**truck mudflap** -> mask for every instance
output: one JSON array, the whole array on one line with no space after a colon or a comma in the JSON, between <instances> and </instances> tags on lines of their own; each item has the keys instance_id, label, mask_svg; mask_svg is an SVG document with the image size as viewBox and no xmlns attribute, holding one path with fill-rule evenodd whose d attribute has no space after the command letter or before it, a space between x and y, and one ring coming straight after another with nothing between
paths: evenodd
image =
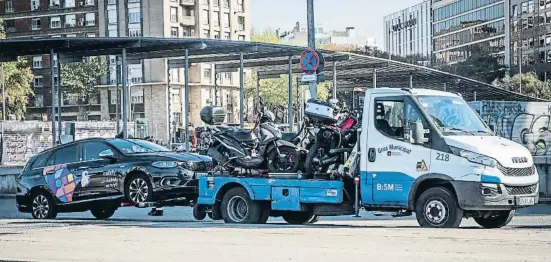
<instances>
[{"instance_id":1,"label":"truck mudflap","mask_svg":"<svg viewBox=\"0 0 551 262\"><path fill-rule=\"evenodd\" d=\"M539 187L538 183L527 185L517 186L493 183L487 183L468 181L450 181L454 187L459 205L464 210L479 210L483 211L500 210L508 210L533 206L539 202Z\"/></svg>"}]
</instances>

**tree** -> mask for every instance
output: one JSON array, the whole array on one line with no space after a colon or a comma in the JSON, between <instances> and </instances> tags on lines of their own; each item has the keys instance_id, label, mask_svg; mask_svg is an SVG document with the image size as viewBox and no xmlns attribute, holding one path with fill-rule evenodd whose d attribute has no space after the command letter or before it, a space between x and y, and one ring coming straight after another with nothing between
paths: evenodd
<instances>
[{"instance_id":1,"label":"tree","mask_svg":"<svg viewBox=\"0 0 551 262\"><path fill-rule=\"evenodd\" d=\"M26 112L27 106L29 102L29 98L35 95L30 85L35 78L26 58L19 58L15 61L2 63L4 76L5 88L6 93L1 95L6 97L6 107L7 115L14 115L18 119L23 117ZM0 18L0 39L5 39L6 36L2 20ZM0 112L0 118L2 118L4 112ZM2 77L0 71L0 80ZM0 93L3 91L0 87ZM2 102L0 99L0 105Z\"/></svg>"},{"instance_id":2,"label":"tree","mask_svg":"<svg viewBox=\"0 0 551 262\"><path fill-rule=\"evenodd\" d=\"M471 55L466 60L455 64L441 66L439 69L445 71L480 81L486 83L492 83L494 80L503 78L505 75L505 71L506 67L499 62L499 57L479 48L474 48L469 51Z\"/></svg>"},{"instance_id":3,"label":"tree","mask_svg":"<svg viewBox=\"0 0 551 262\"><path fill-rule=\"evenodd\" d=\"M97 57L90 57L81 62L74 63L63 65L61 69L61 76L63 87L62 89L65 96L74 96L77 100L79 116L77 116L78 120L82 120L86 121L89 110L90 98L98 94L98 90L97 86L100 82L100 78L108 73L108 67L106 62L104 59ZM83 104L87 104L87 107L82 107Z\"/></svg>"},{"instance_id":4,"label":"tree","mask_svg":"<svg viewBox=\"0 0 551 262\"><path fill-rule=\"evenodd\" d=\"M507 90L521 93L530 96L538 98L550 100L551 98L551 83L547 81L545 82L538 79L534 73L531 72L520 75L520 74L515 75L512 77L507 76L501 79L496 79L492 84L497 87ZM522 90L520 90L520 84L522 80Z\"/></svg>"}]
</instances>

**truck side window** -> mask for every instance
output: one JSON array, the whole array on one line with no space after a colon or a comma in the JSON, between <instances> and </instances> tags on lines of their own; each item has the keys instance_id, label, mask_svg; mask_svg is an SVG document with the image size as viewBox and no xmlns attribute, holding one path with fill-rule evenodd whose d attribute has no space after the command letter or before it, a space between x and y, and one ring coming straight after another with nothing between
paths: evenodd
<instances>
[{"instance_id":1,"label":"truck side window","mask_svg":"<svg viewBox=\"0 0 551 262\"><path fill-rule=\"evenodd\" d=\"M375 120L375 125L376 129L385 135L395 139L402 140L403 138L403 125L404 101L377 101L375 107L376 105Z\"/></svg>"},{"instance_id":2,"label":"truck side window","mask_svg":"<svg viewBox=\"0 0 551 262\"><path fill-rule=\"evenodd\" d=\"M404 129L404 139L409 142L413 143L413 141L411 141L412 137L411 124L413 123L420 122L422 123L424 128L428 130L428 125L417 108L410 102L406 102L405 105Z\"/></svg>"}]
</instances>

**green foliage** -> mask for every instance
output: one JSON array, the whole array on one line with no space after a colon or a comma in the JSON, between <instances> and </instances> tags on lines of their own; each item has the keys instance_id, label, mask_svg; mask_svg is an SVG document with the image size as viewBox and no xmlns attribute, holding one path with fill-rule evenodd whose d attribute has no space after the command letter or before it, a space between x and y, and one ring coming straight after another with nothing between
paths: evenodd
<instances>
[{"instance_id":1,"label":"green foliage","mask_svg":"<svg viewBox=\"0 0 551 262\"><path fill-rule=\"evenodd\" d=\"M521 75L519 74L515 75L512 77L507 76L501 79L496 79L492 84L497 87L507 90L521 93L530 96L543 99L551 100L551 84L549 81L545 82L538 79L534 73L526 73ZM522 91L520 88L520 84L522 80Z\"/></svg>"},{"instance_id":2,"label":"green foliage","mask_svg":"<svg viewBox=\"0 0 551 262\"><path fill-rule=\"evenodd\" d=\"M67 64L62 66L61 71L61 76L63 87L62 89L64 94L65 95L78 97L79 110L82 104L88 103L91 97L98 94L98 90L97 86L100 82L100 78L108 73L108 67L106 62L104 59L97 57L93 57L86 59L82 62ZM87 118L87 112L79 111L85 121Z\"/></svg>"},{"instance_id":3,"label":"green foliage","mask_svg":"<svg viewBox=\"0 0 551 262\"><path fill-rule=\"evenodd\" d=\"M498 57L484 50L475 48L475 49L470 50L470 56L464 61L455 64L442 66L438 69L480 81L486 83L492 83L494 80L503 78L505 75L505 66L499 63Z\"/></svg>"},{"instance_id":4,"label":"green foliage","mask_svg":"<svg viewBox=\"0 0 551 262\"><path fill-rule=\"evenodd\" d=\"M258 32L253 29L251 33L251 41L254 42L268 43L275 44L280 44L281 42L278 35L273 31L269 29L263 30L265 31Z\"/></svg>"},{"instance_id":5,"label":"green foliage","mask_svg":"<svg viewBox=\"0 0 551 262\"><path fill-rule=\"evenodd\" d=\"M6 109L9 114L15 115L17 119L23 117L26 112L27 107L30 97L34 95L31 85L34 78L34 76L26 58L18 58L18 61L6 62L2 63L4 75L6 98ZM6 37L2 21L0 18L0 39L5 39ZM3 97L2 91L0 87L0 97ZM2 79L1 72L0 73L0 80ZM3 111L0 115L1 119Z\"/></svg>"}]
</instances>

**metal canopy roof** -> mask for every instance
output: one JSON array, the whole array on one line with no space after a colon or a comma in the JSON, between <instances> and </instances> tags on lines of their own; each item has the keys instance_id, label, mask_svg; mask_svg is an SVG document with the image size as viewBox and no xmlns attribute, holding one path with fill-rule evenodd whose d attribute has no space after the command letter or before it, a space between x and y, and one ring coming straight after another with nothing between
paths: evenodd
<instances>
[{"instance_id":1,"label":"metal canopy roof","mask_svg":"<svg viewBox=\"0 0 551 262\"><path fill-rule=\"evenodd\" d=\"M240 54L243 53L245 67L257 70L261 79L279 77L288 73L289 56L292 56L293 73L300 74L298 63L299 56L305 48L303 47L240 41L188 38L160 38L142 37L138 38L61 38L10 40L0 40L0 61L14 60L18 56L49 54L51 49L60 54L60 60L90 56L120 54L125 47L128 59L172 58L168 61L171 67L181 67L184 50L188 50L190 57L189 63L216 63L216 73L237 71L239 67ZM337 63L337 91L349 91L356 87L372 88L374 80L374 71L376 71L377 87L391 87L400 88L409 87L411 79L415 88L444 89L462 94L466 100L505 100L528 101L546 101L517 93L497 88L481 82L460 76L416 65L378 58L348 53L340 53L322 50L326 63L324 71L327 79L331 79L333 74L333 63Z\"/></svg>"}]
</instances>

